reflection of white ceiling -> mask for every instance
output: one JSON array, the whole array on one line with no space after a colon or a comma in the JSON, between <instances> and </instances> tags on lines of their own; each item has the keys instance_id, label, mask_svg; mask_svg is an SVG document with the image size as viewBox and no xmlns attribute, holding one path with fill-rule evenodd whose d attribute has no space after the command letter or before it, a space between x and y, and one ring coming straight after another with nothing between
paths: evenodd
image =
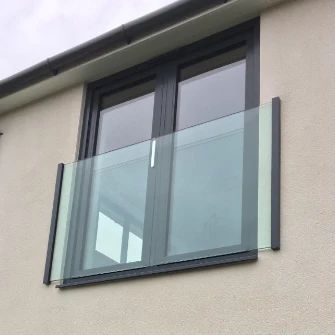
<instances>
[{"instance_id":1,"label":"reflection of white ceiling","mask_svg":"<svg viewBox=\"0 0 335 335\"><path fill-rule=\"evenodd\" d=\"M78 66L70 70L43 81L6 97L0 100L0 113L15 108L42 97L69 87L101 78L150 59L174 49L208 36L258 16L261 11L284 0L234 0L224 5L219 6L204 13L142 39L89 62Z\"/></svg>"},{"instance_id":2,"label":"reflection of white ceiling","mask_svg":"<svg viewBox=\"0 0 335 335\"><path fill-rule=\"evenodd\" d=\"M99 212L98 227L97 231L96 246L96 250L104 255L108 257L116 262L120 263L121 259L121 251L122 243L123 227L110 218L103 214L104 213Z\"/></svg>"},{"instance_id":3,"label":"reflection of white ceiling","mask_svg":"<svg viewBox=\"0 0 335 335\"><path fill-rule=\"evenodd\" d=\"M122 243L123 239L124 229L120 224L116 222L111 218L107 216L101 212L99 212L98 224L96 240L95 249L102 254L116 262L121 263ZM128 236L127 257L127 262L133 262L141 260L142 250L142 239L130 231Z\"/></svg>"},{"instance_id":4,"label":"reflection of white ceiling","mask_svg":"<svg viewBox=\"0 0 335 335\"><path fill-rule=\"evenodd\" d=\"M128 264L130 262L140 261L142 257L142 245L143 243L141 238L130 232L129 235L128 245L127 256L127 260Z\"/></svg>"}]
</instances>

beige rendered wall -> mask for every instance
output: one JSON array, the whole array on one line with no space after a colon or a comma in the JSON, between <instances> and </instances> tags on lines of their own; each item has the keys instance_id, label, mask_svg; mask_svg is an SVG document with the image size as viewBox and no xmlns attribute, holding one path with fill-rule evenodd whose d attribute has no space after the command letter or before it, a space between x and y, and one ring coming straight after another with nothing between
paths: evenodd
<instances>
[{"instance_id":1,"label":"beige rendered wall","mask_svg":"<svg viewBox=\"0 0 335 335\"><path fill-rule=\"evenodd\" d=\"M282 249L276 253L269 251L261 253L258 262L221 268L200 270L73 289L62 290L43 286L42 280L53 196L56 164L61 161L67 162L75 159L75 154L82 99L82 87L76 87L0 117L0 128L5 134L0 141L0 334L56 335L61 334L81 335L96 334L219 334L335 334L335 258L334 249L335 227L335 144L335 121L333 104L335 100L335 45L332 40L335 33L335 0L301 0L288 2L264 13L261 18L261 100L265 102L278 95L282 98Z\"/></svg>"}]
</instances>

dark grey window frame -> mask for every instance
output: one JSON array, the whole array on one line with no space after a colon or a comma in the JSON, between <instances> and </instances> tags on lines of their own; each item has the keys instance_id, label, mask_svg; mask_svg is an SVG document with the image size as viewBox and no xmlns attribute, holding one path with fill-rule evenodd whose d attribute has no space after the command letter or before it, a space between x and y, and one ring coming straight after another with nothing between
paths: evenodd
<instances>
[{"instance_id":1,"label":"dark grey window frame","mask_svg":"<svg viewBox=\"0 0 335 335\"><path fill-rule=\"evenodd\" d=\"M165 128L161 133L157 132L158 126L160 119L154 118L153 123L153 137L162 136L173 132L176 97L175 94L178 83L178 79L176 75L170 75L180 64L185 64L220 53L233 49L241 45L247 45L247 50L246 61L247 65L246 82L246 100L245 98L246 109L258 107L260 99L260 62L259 39L259 18L257 18L230 29L171 52L113 75L91 83L87 84L85 105L78 160L93 157L95 153L95 148L97 140L99 112L100 103L103 96L111 92L121 90L152 79L159 72L160 76L156 77L157 85L156 94L160 92L165 84L170 87L169 93L171 96L167 97L170 103L162 113L170 115L164 118L170 121L165 123ZM160 102L155 99L157 109Z\"/></svg>"},{"instance_id":2,"label":"dark grey window frame","mask_svg":"<svg viewBox=\"0 0 335 335\"><path fill-rule=\"evenodd\" d=\"M178 82L178 69L181 64L185 65L245 45L247 50L246 59L246 85L245 108L249 109L259 106L259 18L248 22L185 47L171 52L165 55L98 81L88 84L86 94L85 109L83 119L80 148L77 160L94 157L97 138L100 105L103 97L108 93L126 88L151 79L155 77L156 81L156 96L154 109L161 112L154 112L152 138L173 133L175 122L176 98ZM258 253L256 249L251 251L221 256L212 256L186 261L177 262L134 269L125 268L120 271L96 275L88 273L83 277L65 279L59 287L65 287L83 285L119 279L187 269L215 265L256 260ZM78 240L78 236L84 236L85 230L85 212L79 209L73 211L77 217L73 220L79 223L70 234L69 238ZM248 208L257 208L257 197L249 197ZM89 192L90 185L80 185L80 190L76 194L84 194ZM73 257L73 252L81 252L80 248L67 251L67 257ZM257 238L257 229L247 232ZM257 187L258 179L247 181ZM73 273L72 264L64 273ZM164 128L160 126L162 117L165 121ZM253 140L249 135L249 140L244 144L249 145ZM168 208L162 208L160 212L168 211ZM257 222L257 213L255 213L254 221ZM254 165L248 169L258 169ZM250 204L250 199L255 200ZM148 187L151 188L150 181ZM156 220L161 220L157 216Z\"/></svg>"}]
</instances>

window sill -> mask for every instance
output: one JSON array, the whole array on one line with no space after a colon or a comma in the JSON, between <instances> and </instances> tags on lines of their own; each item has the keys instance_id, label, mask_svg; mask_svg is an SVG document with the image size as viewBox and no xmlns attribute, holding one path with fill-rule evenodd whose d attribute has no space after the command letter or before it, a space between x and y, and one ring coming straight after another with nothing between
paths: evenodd
<instances>
[{"instance_id":1,"label":"window sill","mask_svg":"<svg viewBox=\"0 0 335 335\"><path fill-rule=\"evenodd\" d=\"M76 278L64 280L62 284L55 286L62 289L65 288L82 286L121 280L124 279L135 278L139 277L178 271L211 266L215 266L227 264L234 264L244 262L256 261L258 257L258 250L254 250L250 251L233 254L206 258L180 262L160 265L137 269L128 270L120 272L109 273L90 276L88 277Z\"/></svg>"}]
</instances>

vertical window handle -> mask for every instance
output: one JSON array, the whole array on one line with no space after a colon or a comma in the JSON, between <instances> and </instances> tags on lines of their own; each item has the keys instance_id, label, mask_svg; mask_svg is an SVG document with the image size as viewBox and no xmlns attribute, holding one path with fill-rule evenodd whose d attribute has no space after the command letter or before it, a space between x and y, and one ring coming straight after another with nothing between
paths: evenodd
<instances>
[{"instance_id":1,"label":"vertical window handle","mask_svg":"<svg viewBox=\"0 0 335 335\"><path fill-rule=\"evenodd\" d=\"M155 164L155 159L156 145L156 141L157 140L153 139L151 145L151 155L150 164L151 168L153 168Z\"/></svg>"}]
</instances>

